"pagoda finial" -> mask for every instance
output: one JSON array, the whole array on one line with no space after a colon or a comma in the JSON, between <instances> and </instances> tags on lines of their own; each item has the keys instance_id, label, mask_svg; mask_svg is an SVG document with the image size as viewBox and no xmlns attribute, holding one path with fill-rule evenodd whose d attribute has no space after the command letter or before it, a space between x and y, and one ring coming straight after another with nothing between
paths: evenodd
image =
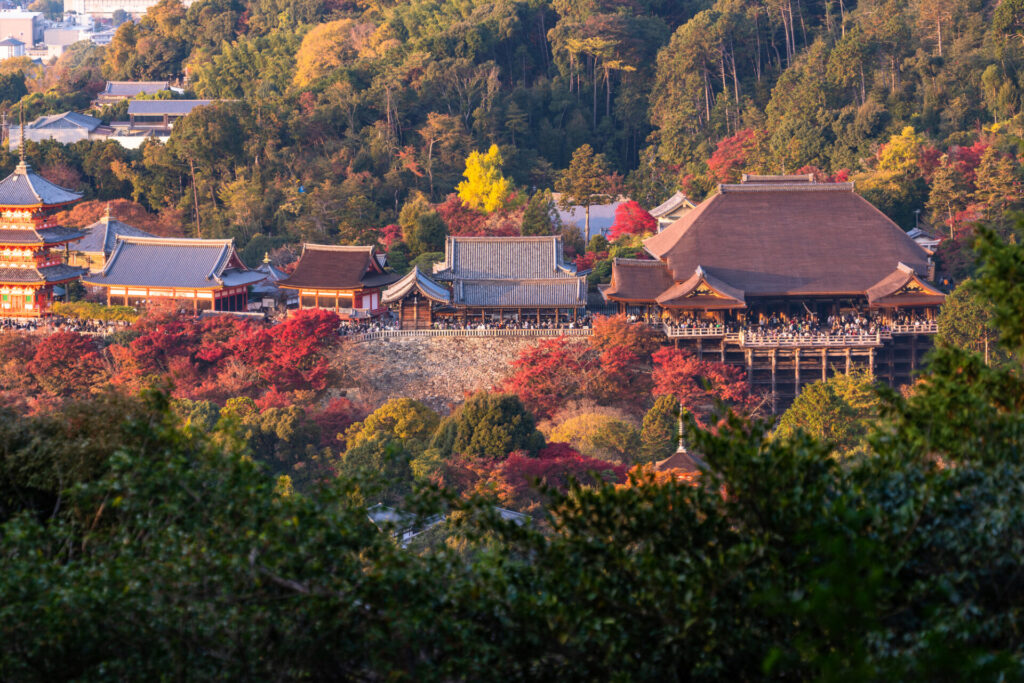
<instances>
[{"instance_id":1,"label":"pagoda finial","mask_svg":"<svg viewBox=\"0 0 1024 683\"><path fill-rule=\"evenodd\" d=\"M684 434L683 423L683 414L684 410L681 399L679 403L678 432L679 435L677 453L686 453L687 451L685 447L683 435Z\"/></svg>"},{"instance_id":2,"label":"pagoda finial","mask_svg":"<svg viewBox=\"0 0 1024 683\"><path fill-rule=\"evenodd\" d=\"M269 252L265 252L265 254L264 258L262 262L268 266L271 262L269 256Z\"/></svg>"},{"instance_id":3,"label":"pagoda finial","mask_svg":"<svg viewBox=\"0 0 1024 683\"><path fill-rule=\"evenodd\" d=\"M20 161L21 166L25 164L25 132L24 107L19 107L20 125L20 143L19 145Z\"/></svg>"},{"instance_id":4,"label":"pagoda finial","mask_svg":"<svg viewBox=\"0 0 1024 683\"><path fill-rule=\"evenodd\" d=\"M109 222L112 216L111 213L111 203L109 200L106 204L104 212L102 218Z\"/></svg>"}]
</instances>

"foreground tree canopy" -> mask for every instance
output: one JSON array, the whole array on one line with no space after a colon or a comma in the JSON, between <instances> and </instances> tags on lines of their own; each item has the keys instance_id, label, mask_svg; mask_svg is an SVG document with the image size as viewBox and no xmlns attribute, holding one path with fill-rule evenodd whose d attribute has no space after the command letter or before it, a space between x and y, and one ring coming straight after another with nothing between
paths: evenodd
<instances>
[{"instance_id":1,"label":"foreground tree canopy","mask_svg":"<svg viewBox=\"0 0 1024 683\"><path fill-rule=\"evenodd\" d=\"M549 490L546 511L539 523L522 525L500 519L487 496L466 500L426 487L405 497L404 509L423 518L441 510L450 515L430 540L403 548L366 519L364 482L342 477L300 494L274 482L231 440L216 444L200 429L178 429L161 394L91 403L91 412L69 406L61 419L4 415L0 470L0 674L9 679L211 677L238 678L590 679L760 679L1013 680L1024 675L1020 629L1024 520L1018 497L1023 484L1024 384L1017 364L989 365L971 350L943 344L932 355L931 369L906 397L886 390L877 399L877 417L850 424L868 431L866 448L835 458L835 445L797 428L773 435L765 423L726 416L707 432L690 419L686 437L708 466L697 482L642 478L619 487L599 481ZM1018 359L1024 351L1024 309L1007 283L1024 283L1024 248L982 230L976 293L989 303L1001 348ZM479 462L496 439L528 439L532 425L512 397L481 395L450 424L450 437L480 446L466 466ZM417 450L425 437L408 418L431 414L418 404L393 402L352 429L361 448L389 425ZM855 379L827 390L837 411L859 420L863 394ZM571 457L546 447L536 459L517 454L506 461L513 468ZM494 483L521 487L511 475ZM512 429L496 429L504 415Z\"/></svg>"}]
</instances>

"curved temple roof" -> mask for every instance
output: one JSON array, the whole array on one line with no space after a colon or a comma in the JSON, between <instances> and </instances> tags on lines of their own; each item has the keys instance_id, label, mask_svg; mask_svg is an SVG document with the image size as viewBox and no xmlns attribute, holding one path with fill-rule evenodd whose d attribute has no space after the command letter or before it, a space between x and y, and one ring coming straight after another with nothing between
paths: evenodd
<instances>
[{"instance_id":1,"label":"curved temple roof","mask_svg":"<svg viewBox=\"0 0 1024 683\"><path fill-rule=\"evenodd\" d=\"M356 246L326 245L306 243L292 276L279 282L280 287L296 289L325 290L357 290L366 287L376 287L388 285L399 279L397 274L386 272L377 257L374 246Z\"/></svg>"},{"instance_id":2,"label":"curved temple roof","mask_svg":"<svg viewBox=\"0 0 1024 683\"><path fill-rule=\"evenodd\" d=\"M235 254L232 240L129 237L119 236L116 247L101 272L84 277L84 283L103 286L127 286L188 289L213 289L253 284L266 278L265 274L248 270Z\"/></svg>"},{"instance_id":3,"label":"curved temple roof","mask_svg":"<svg viewBox=\"0 0 1024 683\"><path fill-rule=\"evenodd\" d=\"M411 271L384 291L381 296L381 302L386 304L400 300L413 291L418 291L421 295L438 303L448 304L451 300L451 295L447 288L439 284L420 270L418 266L414 266Z\"/></svg>"},{"instance_id":4,"label":"curved temple roof","mask_svg":"<svg viewBox=\"0 0 1024 683\"><path fill-rule=\"evenodd\" d=\"M28 163L21 161L9 176L0 181L0 207L42 207L59 206L75 202L82 198L80 194L59 186L32 172L31 167Z\"/></svg>"},{"instance_id":5,"label":"curved temple roof","mask_svg":"<svg viewBox=\"0 0 1024 683\"><path fill-rule=\"evenodd\" d=\"M882 212L854 192L853 183L816 183L801 177L753 178L754 182L719 186L721 190L660 233L644 241L645 249L666 264L674 282L686 282L700 265L723 283L742 291L747 299L753 296L864 295L867 290L892 273L900 262L922 277L928 271L928 254Z\"/></svg>"}]
</instances>

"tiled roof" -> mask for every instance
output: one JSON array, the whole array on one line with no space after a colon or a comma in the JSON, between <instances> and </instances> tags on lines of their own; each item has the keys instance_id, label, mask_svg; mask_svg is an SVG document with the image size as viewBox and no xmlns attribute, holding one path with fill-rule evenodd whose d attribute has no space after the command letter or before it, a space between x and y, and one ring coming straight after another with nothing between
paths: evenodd
<instances>
[{"instance_id":1,"label":"tiled roof","mask_svg":"<svg viewBox=\"0 0 1024 683\"><path fill-rule=\"evenodd\" d=\"M662 261L650 260L615 258L612 264L611 284L601 292L606 300L628 302L655 303L658 296L672 286L673 282L671 275Z\"/></svg>"},{"instance_id":2,"label":"tiled roof","mask_svg":"<svg viewBox=\"0 0 1024 683\"><path fill-rule=\"evenodd\" d=\"M157 238L148 237L119 237L114 250L101 272L85 277L86 283L105 286L118 285L191 289L210 289L255 283L265 278L264 274L247 270L235 254L232 240Z\"/></svg>"},{"instance_id":3,"label":"tiled roof","mask_svg":"<svg viewBox=\"0 0 1024 683\"><path fill-rule=\"evenodd\" d=\"M0 267L0 283L19 284L37 284L66 282L77 279L85 273L85 269L61 264L39 268L22 268Z\"/></svg>"},{"instance_id":4,"label":"tiled roof","mask_svg":"<svg viewBox=\"0 0 1024 683\"><path fill-rule=\"evenodd\" d=\"M657 302L660 306L711 310L723 310L745 307L744 293L709 273L699 265L693 275L684 282L674 284L657 297Z\"/></svg>"},{"instance_id":5,"label":"tiled roof","mask_svg":"<svg viewBox=\"0 0 1024 683\"><path fill-rule=\"evenodd\" d=\"M371 246L352 246L307 244L303 246L303 251L292 275L284 280L280 281L280 286L287 288L297 288L331 290L350 290L388 285L399 279L398 274L384 273L375 256L375 249Z\"/></svg>"},{"instance_id":6,"label":"tiled roof","mask_svg":"<svg viewBox=\"0 0 1024 683\"><path fill-rule=\"evenodd\" d=\"M652 209L647 213L656 218L667 216L682 207L694 208L694 205L682 191L678 191L663 203Z\"/></svg>"},{"instance_id":7,"label":"tiled roof","mask_svg":"<svg viewBox=\"0 0 1024 683\"><path fill-rule=\"evenodd\" d=\"M26 44L24 42L12 37L13 36L9 36L4 39L0 41L0 46L11 47L23 46Z\"/></svg>"},{"instance_id":8,"label":"tiled roof","mask_svg":"<svg viewBox=\"0 0 1024 683\"><path fill-rule=\"evenodd\" d=\"M143 94L149 95L168 89L169 85L167 81L108 81L102 94L113 97L133 97Z\"/></svg>"},{"instance_id":9,"label":"tiled roof","mask_svg":"<svg viewBox=\"0 0 1024 683\"><path fill-rule=\"evenodd\" d=\"M108 216L105 216L85 229L85 237L74 246L74 251L108 255L114 250L118 236L137 237L152 237L151 234Z\"/></svg>"},{"instance_id":10,"label":"tiled roof","mask_svg":"<svg viewBox=\"0 0 1024 683\"><path fill-rule=\"evenodd\" d=\"M216 100L130 100L128 108L128 115L152 116L173 115L186 115L196 108L216 103Z\"/></svg>"},{"instance_id":11,"label":"tiled roof","mask_svg":"<svg viewBox=\"0 0 1024 683\"><path fill-rule=\"evenodd\" d=\"M904 264L900 263L895 271L875 285L868 289L866 293L870 306L874 307L899 306L926 306L941 305L945 299L945 294L922 280L912 269Z\"/></svg>"},{"instance_id":12,"label":"tiled roof","mask_svg":"<svg viewBox=\"0 0 1024 683\"><path fill-rule=\"evenodd\" d=\"M454 285L454 304L476 307L521 307L525 308L544 307L576 307L585 306L587 287L585 278L581 277L565 279L519 280L459 280Z\"/></svg>"},{"instance_id":13,"label":"tiled roof","mask_svg":"<svg viewBox=\"0 0 1024 683\"><path fill-rule=\"evenodd\" d=\"M0 181L0 206L14 207L55 206L71 203L81 199L82 195L56 185L33 172L27 163L21 161L10 175Z\"/></svg>"},{"instance_id":14,"label":"tiled roof","mask_svg":"<svg viewBox=\"0 0 1024 683\"><path fill-rule=\"evenodd\" d=\"M462 279L533 279L556 278L572 279L576 277L574 267L563 262L561 237L553 236L525 237L460 237L450 236L446 239L445 260L435 266L435 276L439 279L449 280Z\"/></svg>"},{"instance_id":15,"label":"tiled roof","mask_svg":"<svg viewBox=\"0 0 1024 683\"><path fill-rule=\"evenodd\" d=\"M94 131L102 122L100 119L75 112L65 112L65 113L47 116L41 116L27 125L26 128L31 129L84 129L88 131Z\"/></svg>"},{"instance_id":16,"label":"tiled roof","mask_svg":"<svg viewBox=\"0 0 1024 683\"><path fill-rule=\"evenodd\" d=\"M400 300L414 290L418 291L423 296L439 303L450 303L451 295L447 288L439 284L420 270L417 265L412 270L382 293L381 298L382 303L390 303Z\"/></svg>"},{"instance_id":17,"label":"tiled roof","mask_svg":"<svg viewBox=\"0 0 1024 683\"><path fill-rule=\"evenodd\" d=\"M890 274L901 261L923 276L928 271L927 254L892 221L854 191L851 183L811 183L805 178L781 177L767 181L721 186L720 191L643 244L652 255L665 261L675 282L689 279L699 265L728 285L743 291L747 299L753 296L786 295L859 295Z\"/></svg>"},{"instance_id":18,"label":"tiled roof","mask_svg":"<svg viewBox=\"0 0 1024 683\"><path fill-rule=\"evenodd\" d=\"M74 241L82 238L83 233L77 230L58 226L47 228L0 228L0 244L37 245L59 244Z\"/></svg>"}]
</instances>

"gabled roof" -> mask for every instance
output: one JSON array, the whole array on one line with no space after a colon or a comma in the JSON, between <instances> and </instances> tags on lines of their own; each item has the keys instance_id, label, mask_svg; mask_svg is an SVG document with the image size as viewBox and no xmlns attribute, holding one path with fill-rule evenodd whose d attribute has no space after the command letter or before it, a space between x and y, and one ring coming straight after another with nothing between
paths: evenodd
<instances>
[{"instance_id":1,"label":"gabled roof","mask_svg":"<svg viewBox=\"0 0 1024 683\"><path fill-rule=\"evenodd\" d=\"M264 274L247 270L235 252L232 239L197 239L142 237L119 237L114 250L101 272L87 276L84 281L90 284L105 286L126 286L195 289L209 289L252 284L265 278Z\"/></svg>"},{"instance_id":2,"label":"gabled roof","mask_svg":"<svg viewBox=\"0 0 1024 683\"><path fill-rule=\"evenodd\" d=\"M82 195L52 183L33 172L29 164L23 161L16 166L14 171L0 182L0 207L27 207L58 206L71 203L81 199Z\"/></svg>"},{"instance_id":3,"label":"gabled roof","mask_svg":"<svg viewBox=\"0 0 1024 683\"><path fill-rule=\"evenodd\" d=\"M128 114L145 116L180 115L187 115L195 108L216 103L216 100L130 100L128 108Z\"/></svg>"},{"instance_id":4,"label":"gabled roof","mask_svg":"<svg viewBox=\"0 0 1024 683\"><path fill-rule=\"evenodd\" d=\"M859 295L888 275L901 261L923 276L928 271L927 254L892 221L854 192L853 183L813 183L806 177L780 177L773 180L720 186L718 192L643 244L649 253L665 261L676 283L688 280L699 265L722 281L744 292L745 297L779 295Z\"/></svg>"},{"instance_id":5,"label":"gabled roof","mask_svg":"<svg viewBox=\"0 0 1024 683\"><path fill-rule=\"evenodd\" d=\"M79 230L56 226L48 228L0 228L0 245L40 246L61 244L81 239L84 235Z\"/></svg>"},{"instance_id":6,"label":"gabled roof","mask_svg":"<svg viewBox=\"0 0 1024 683\"><path fill-rule=\"evenodd\" d=\"M381 302L386 304L398 301L414 291L435 302L445 304L450 303L451 295L447 288L439 284L420 270L418 266L414 266L411 271L384 291L381 296Z\"/></svg>"},{"instance_id":7,"label":"gabled roof","mask_svg":"<svg viewBox=\"0 0 1024 683\"><path fill-rule=\"evenodd\" d=\"M75 245L74 250L79 252L109 255L116 245L119 236L132 237L154 237L151 234L111 217L108 211L100 220L86 227L85 237Z\"/></svg>"},{"instance_id":8,"label":"gabled roof","mask_svg":"<svg viewBox=\"0 0 1024 683\"><path fill-rule=\"evenodd\" d=\"M900 263L895 271L867 290L867 297L870 306L874 308L893 306L928 306L941 305L945 299L945 294L920 278L911 267Z\"/></svg>"},{"instance_id":9,"label":"gabled roof","mask_svg":"<svg viewBox=\"0 0 1024 683\"><path fill-rule=\"evenodd\" d=\"M9 284L36 284L61 283L76 280L85 273L85 269L61 264L43 267L0 267L0 283Z\"/></svg>"},{"instance_id":10,"label":"gabled roof","mask_svg":"<svg viewBox=\"0 0 1024 683\"><path fill-rule=\"evenodd\" d=\"M142 94L149 95L169 89L169 83L166 81L107 81L105 89L102 94L106 96L115 97L134 97Z\"/></svg>"},{"instance_id":11,"label":"gabled roof","mask_svg":"<svg viewBox=\"0 0 1024 683\"><path fill-rule=\"evenodd\" d=\"M7 37L0 41L0 46L11 47L24 46L25 43L11 36L7 36Z\"/></svg>"},{"instance_id":12,"label":"gabled roof","mask_svg":"<svg viewBox=\"0 0 1024 683\"><path fill-rule=\"evenodd\" d=\"M743 291L733 287L707 272L702 266L698 265L693 275L684 282L675 284L657 297L657 303L663 307L690 308L706 310L726 310L746 307Z\"/></svg>"},{"instance_id":13,"label":"gabled roof","mask_svg":"<svg viewBox=\"0 0 1024 683\"><path fill-rule=\"evenodd\" d=\"M351 290L388 285L399 279L398 274L386 273L375 256L375 248L371 246L354 246L324 245L307 243L303 247L303 251L292 275L279 283L281 287L326 290Z\"/></svg>"},{"instance_id":14,"label":"gabled roof","mask_svg":"<svg viewBox=\"0 0 1024 683\"><path fill-rule=\"evenodd\" d=\"M655 218L660 218L668 216L682 208L692 209L696 206L682 191L678 191L663 203L652 209L648 213Z\"/></svg>"},{"instance_id":15,"label":"gabled roof","mask_svg":"<svg viewBox=\"0 0 1024 683\"><path fill-rule=\"evenodd\" d=\"M444 261L433 266L436 279L449 280L511 280L556 278L571 279L576 277L575 267L564 263L561 238L557 236L509 237L466 237L448 236L446 240Z\"/></svg>"},{"instance_id":16,"label":"gabled roof","mask_svg":"<svg viewBox=\"0 0 1024 683\"><path fill-rule=\"evenodd\" d=\"M44 129L83 129L87 131L92 131L101 125L102 121L100 119L90 116L70 111L59 114L40 117L25 126L26 128L35 130Z\"/></svg>"},{"instance_id":17,"label":"gabled roof","mask_svg":"<svg viewBox=\"0 0 1024 683\"><path fill-rule=\"evenodd\" d=\"M665 264L659 260L615 258L612 263L612 271L610 285L601 292L604 298L611 301L646 303L655 303L658 296L673 285L673 280Z\"/></svg>"}]
</instances>

